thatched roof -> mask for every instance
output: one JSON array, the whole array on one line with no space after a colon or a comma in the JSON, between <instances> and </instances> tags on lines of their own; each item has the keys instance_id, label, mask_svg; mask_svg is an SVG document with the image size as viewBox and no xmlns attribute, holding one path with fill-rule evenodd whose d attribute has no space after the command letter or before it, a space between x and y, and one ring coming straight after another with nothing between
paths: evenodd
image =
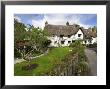
<instances>
[{"instance_id":1,"label":"thatched roof","mask_svg":"<svg viewBox=\"0 0 110 89\"><path fill-rule=\"evenodd\" d=\"M58 36L62 35L66 36L76 34L79 28L77 27L72 26L60 25L53 25L47 24L49 25L46 25L44 29L46 30L44 31L46 31L50 34L48 35L53 35L53 34Z\"/></svg>"},{"instance_id":2,"label":"thatched roof","mask_svg":"<svg viewBox=\"0 0 110 89\"><path fill-rule=\"evenodd\" d=\"M92 31L91 29L83 29L85 39L86 38L95 37L93 38L97 37L97 33Z\"/></svg>"},{"instance_id":3,"label":"thatched roof","mask_svg":"<svg viewBox=\"0 0 110 89\"><path fill-rule=\"evenodd\" d=\"M96 37L97 36L95 32L91 32L93 31L89 29L85 29L79 26L80 25L74 25L76 24L72 25L55 25L47 24L46 26L45 24L44 30L45 28L45 32L46 30L50 36L55 35L59 36L62 35L66 36L67 38L68 35L72 36L70 35L74 35L79 31L77 30L81 29L85 36L85 38L88 37L86 38L93 36L91 37Z\"/></svg>"}]
</instances>

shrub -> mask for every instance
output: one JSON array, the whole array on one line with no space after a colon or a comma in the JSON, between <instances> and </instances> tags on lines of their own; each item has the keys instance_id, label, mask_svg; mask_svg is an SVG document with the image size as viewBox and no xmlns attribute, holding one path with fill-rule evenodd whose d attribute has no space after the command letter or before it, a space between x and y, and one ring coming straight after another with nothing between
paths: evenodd
<instances>
[{"instance_id":1,"label":"shrub","mask_svg":"<svg viewBox=\"0 0 110 89\"><path fill-rule=\"evenodd\" d=\"M20 52L16 49L14 49L14 58L21 58L22 56Z\"/></svg>"}]
</instances>

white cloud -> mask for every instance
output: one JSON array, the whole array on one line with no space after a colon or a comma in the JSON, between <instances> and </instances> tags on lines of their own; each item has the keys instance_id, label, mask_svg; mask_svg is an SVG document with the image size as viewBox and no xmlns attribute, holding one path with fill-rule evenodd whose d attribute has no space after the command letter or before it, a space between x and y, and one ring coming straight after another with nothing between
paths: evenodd
<instances>
[{"instance_id":1,"label":"white cloud","mask_svg":"<svg viewBox=\"0 0 110 89\"><path fill-rule=\"evenodd\" d=\"M32 24L34 27L38 27L43 28L44 26L43 27L44 23L43 20L36 20L32 19Z\"/></svg>"},{"instance_id":2,"label":"white cloud","mask_svg":"<svg viewBox=\"0 0 110 89\"><path fill-rule=\"evenodd\" d=\"M94 26L90 25L80 24L80 26L85 28L86 29L87 29Z\"/></svg>"},{"instance_id":3,"label":"white cloud","mask_svg":"<svg viewBox=\"0 0 110 89\"><path fill-rule=\"evenodd\" d=\"M21 18L17 16L14 16L14 20L15 19L19 22L21 22Z\"/></svg>"},{"instance_id":4,"label":"white cloud","mask_svg":"<svg viewBox=\"0 0 110 89\"><path fill-rule=\"evenodd\" d=\"M38 26L42 28L45 26L45 22L48 21L49 24L60 25L65 25L67 21L72 25L73 24L80 24L78 25L85 27L83 28L88 28L92 26L93 25L88 25L81 23L82 17L84 21L85 19L85 21L94 17L92 15L89 19L89 15L87 18L83 17L81 16L83 15L79 15L65 14L45 14L43 19L38 20L34 20L33 18L32 23L32 25L36 26L34 27L38 27Z\"/></svg>"},{"instance_id":5,"label":"white cloud","mask_svg":"<svg viewBox=\"0 0 110 89\"><path fill-rule=\"evenodd\" d=\"M55 14L53 15L45 15L44 17L45 21L48 21L48 23L53 24L65 25L68 20L70 24L77 23L79 22L79 19L76 17L72 18L72 17L71 15L71 19L67 17L70 15L65 14L67 15L63 14L65 15L61 14Z\"/></svg>"}]
</instances>

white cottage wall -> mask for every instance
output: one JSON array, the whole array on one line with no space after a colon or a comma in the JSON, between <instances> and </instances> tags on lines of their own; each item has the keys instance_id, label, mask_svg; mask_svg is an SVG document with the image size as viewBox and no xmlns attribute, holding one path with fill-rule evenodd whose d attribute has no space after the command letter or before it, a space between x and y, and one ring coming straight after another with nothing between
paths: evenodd
<instances>
[{"instance_id":1,"label":"white cottage wall","mask_svg":"<svg viewBox=\"0 0 110 89\"><path fill-rule=\"evenodd\" d=\"M76 40L80 39L83 40L84 36L84 35L81 29L80 28L76 34L71 36L70 38L68 37L62 37L62 38L55 35L54 37L48 37L49 40L51 40L50 47L54 46L53 47L65 46L69 46L70 45L71 42L72 44L72 40ZM90 42L87 38L86 40L86 44L92 44L96 42L97 42L97 37L95 38L91 38L93 39L91 43ZM64 41L64 43L61 43L61 41ZM84 40L83 43L84 44L85 44ZM70 40L70 43L69 42Z\"/></svg>"},{"instance_id":2,"label":"white cottage wall","mask_svg":"<svg viewBox=\"0 0 110 89\"><path fill-rule=\"evenodd\" d=\"M95 43L97 43L97 37L95 38L92 37L92 44Z\"/></svg>"},{"instance_id":3,"label":"white cottage wall","mask_svg":"<svg viewBox=\"0 0 110 89\"><path fill-rule=\"evenodd\" d=\"M80 28L79 30L75 35L75 40L80 39L84 40L83 39L83 35L84 36L82 31L81 30ZM80 37L77 35L81 34Z\"/></svg>"}]
</instances>

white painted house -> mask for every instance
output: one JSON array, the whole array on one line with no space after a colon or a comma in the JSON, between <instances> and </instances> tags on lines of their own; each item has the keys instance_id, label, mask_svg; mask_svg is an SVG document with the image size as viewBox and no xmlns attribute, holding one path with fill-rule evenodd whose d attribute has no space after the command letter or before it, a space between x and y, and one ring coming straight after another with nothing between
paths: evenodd
<instances>
[{"instance_id":1,"label":"white painted house","mask_svg":"<svg viewBox=\"0 0 110 89\"><path fill-rule=\"evenodd\" d=\"M76 41L74 40L80 40L78 39L83 40L83 44L92 44L96 42L97 42L97 38L96 33L92 32L90 29L86 29L82 28L78 25L77 24L69 25L69 22L66 23L66 25L52 25L47 23L49 22L46 22L45 25L44 30L48 32L49 36L48 39L51 40L50 46L58 47L61 46L68 46L72 43ZM91 36L91 41L90 39Z\"/></svg>"}]
</instances>

